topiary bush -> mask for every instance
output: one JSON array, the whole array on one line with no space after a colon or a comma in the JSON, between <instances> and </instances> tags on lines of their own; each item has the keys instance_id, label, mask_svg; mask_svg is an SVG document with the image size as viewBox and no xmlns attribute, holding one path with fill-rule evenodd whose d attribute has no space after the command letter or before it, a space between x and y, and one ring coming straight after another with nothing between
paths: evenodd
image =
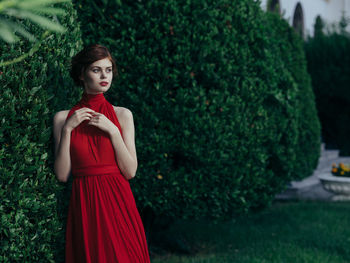
<instances>
[{"instance_id":1,"label":"topiary bush","mask_svg":"<svg viewBox=\"0 0 350 263\"><path fill-rule=\"evenodd\" d=\"M319 137L312 95L300 41L282 19L271 18L261 10L259 3L250 0L234 1L219 0L215 1L198 0L194 1L122 1L122 5L113 5L110 1L98 2L75 0L80 21L84 21L82 28L85 44L98 42L109 47L116 58L121 73L106 96L115 105L127 107L133 112L136 131L136 143L139 166L137 176L131 182L139 208L149 207L158 215L187 218L210 217L216 220L229 218L234 214L260 208L270 204L274 197L290 180L307 176L315 165L319 155ZM310 131L305 130L309 125L315 125ZM304 116L305 108L310 108Z\"/></svg>"},{"instance_id":2,"label":"topiary bush","mask_svg":"<svg viewBox=\"0 0 350 263\"><path fill-rule=\"evenodd\" d=\"M350 102L350 92L348 88L350 81L350 41L349 34L344 31L346 24L338 30L336 28L328 33L324 32L322 19L319 17L315 26L315 37L309 38L305 45L305 50L308 63L308 70L312 78L312 84L315 94L318 113L322 126L322 135L327 148L336 148L340 150L339 155L344 156L350 155L350 141L349 137L350 129L349 120L350 110L348 106Z\"/></svg>"},{"instance_id":3,"label":"topiary bush","mask_svg":"<svg viewBox=\"0 0 350 263\"><path fill-rule=\"evenodd\" d=\"M82 46L80 30L75 20L76 12L71 3L59 4L68 12L60 18L60 23L68 29L66 35L51 34L46 37L38 50L26 59L18 63L7 66L0 69L0 81L1 85L0 110L1 121L0 130L0 197L1 201L0 208L1 219L0 228L0 262L64 262L64 243L65 209L69 196L65 196L68 192L64 190L67 186L58 182L53 173L53 155L52 120L54 112L67 105L78 96L78 91L70 80L67 69L71 55L79 50ZM0 60L7 60L20 56L28 51L31 45L23 40L14 45L0 44ZM25 21L21 22L39 37L44 31Z\"/></svg>"},{"instance_id":4,"label":"topiary bush","mask_svg":"<svg viewBox=\"0 0 350 263\"><path fill-rule=\"evenodd\" d=\"M283 62L283 66L276 67L275 71L279 76L284 76L280 74L281 70L288 72L286 75L290 80L285 81L286 85L282 83L280 86L289 85L296 85L290 88L298 90L293 94L289 93L288 103L296 103L290 105L297 110L296 118L287 120L290 124L287 126L297 126L298 138L296 145L291 149L294 153L296 158L293 165L291 178L296 179L302 179L307 176L312 174L313 170L317 167L320 154L321 132L320 122L318 118L314 95L311 83L311 78L307 71L307 65L304 50L304 41L286 21L280 18L278 14L272 13L267 13L269 21L268 27L272 30L272 37L270 38L274 43L275 51L273 53L282 58Z\"/></svg>"}]
</instances>

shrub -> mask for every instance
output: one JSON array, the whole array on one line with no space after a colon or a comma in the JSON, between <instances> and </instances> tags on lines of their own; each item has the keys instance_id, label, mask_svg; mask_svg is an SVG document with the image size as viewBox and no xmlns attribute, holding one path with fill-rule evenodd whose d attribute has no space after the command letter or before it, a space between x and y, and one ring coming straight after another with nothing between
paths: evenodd
<instances>
[{"instance_id":1,"label":"shrub","mask_svg":"<svg viewBox=\"0 0 350 263\"><path fill-rule=\"evenodd\" d=\"M297 126L298 138L295 147L288 147L288 143L284 144L287 150L294 152L296 158L291 169L293 179L301 179L312 174L313 170L317 167L318 161L320 154L321 130L320 122L317 115L317 111L315 101L315 96L312 88L310 76L307 71L306 59L304 51L304 43L300 36L291 28L285 20L281 20L277 14L267 13L269 21L269 28L272 29L272 37L269 39L275 43L271 45L275 47L274 54L282 58L283 62L283 68L279 67L275 68L276 74L280 75L281 70L289 72L285 75L293 81L286 80L279 86L290 85L297 85L293 88L298 92L289 94L288 103L290 107L294 107L297 112L295 118L287 120L289 122L288 127Z\"/></svg>"},{"instance_id":2,"label":"shrub","mask_svg":"<svg viewBox=\"0 0 350 263\"><path fill-rule=\"evenodd\" d=\"M79 29L75 22L76 12L70 3L63 4L68 13L60 19L61 24L68 28L68 32L64 35L52 34L45 38L38 51L23 61L2 68L0 78L1 87L0 108L1 121L0 132L0 197L1 201L0 210L1 215L0 234L0 262L63 262L64 252L64 228L65 222L63 210L69 196L63 196L64 188L57 180L53 174L52 127L52 118L55 111L78 95L66 72L70 56L81 48L81 37ZM14 57L18 57L29 50L29 46L27 42L21 40L18 44L12 45L2 43L0 47L1 60L7 60ZM41 35L44 31L24 21L24 25L37 35Z\"/></svg>"}]
</instances>

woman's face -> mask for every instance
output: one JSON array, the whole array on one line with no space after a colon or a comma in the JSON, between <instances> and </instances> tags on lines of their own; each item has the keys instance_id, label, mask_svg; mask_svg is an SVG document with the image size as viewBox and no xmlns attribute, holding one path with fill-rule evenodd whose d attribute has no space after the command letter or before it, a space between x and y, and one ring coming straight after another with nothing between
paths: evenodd
<instances>
[{"instance_id":1,"label":"woman's face","mask_svg":"<svg viewBox=\"0 0 350 263\"><path fill-rule=\"evenodd\" d=\"M103 93L107 91L110 87L113 78L112 65L111 61L107 58L96 61L89 66L81 76L80 79L84 81L85 91L90 94L95 94L103 92Z\"/></svg>"}]
</instances>

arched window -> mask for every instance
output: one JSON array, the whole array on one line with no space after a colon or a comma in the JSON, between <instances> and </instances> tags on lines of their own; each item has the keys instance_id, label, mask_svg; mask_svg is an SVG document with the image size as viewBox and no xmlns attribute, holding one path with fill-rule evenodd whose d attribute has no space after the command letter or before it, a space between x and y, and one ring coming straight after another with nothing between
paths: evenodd
<instances>
[{"instance_id":1,"label":"arched window","mask_svg":"<svg viewBox=\"0 0 350 263\"><path fill-rule=\"evenodd\" d=\"M303 38L304 38L304 17L302 7L300 3L301 2L298 2L295 9L293 19L293 27L299 35Z\"/></svg>"},{"instance_id":2,"label":"arched window","mask_svg":"<svg viewBox=\"0 0 350 263\"><path fill-rule=\"evenodd\" d=\"M267 10L270 12L275 12L279 14L281 14L280 4L279 0L269 0L267 6Z\"/></svg>"}]
</instances>

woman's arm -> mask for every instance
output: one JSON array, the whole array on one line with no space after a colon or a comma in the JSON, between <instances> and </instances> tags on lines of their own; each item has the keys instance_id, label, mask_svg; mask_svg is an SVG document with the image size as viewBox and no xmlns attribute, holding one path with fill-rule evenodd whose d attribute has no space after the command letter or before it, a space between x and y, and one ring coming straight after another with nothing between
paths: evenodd
<instances>
[{"instance_id":1,"label":"woman's arm","mask_svg":"<svg viewBox=\"0 0 350 263\"><path fill-rule=\"evenodd\" d=\"M53 120L55 144L55 155L54 170L57 177L60 182L67 182L71 170L70 147L71 130L64 125L67 116L69 112L68 110L66 111L61 111L56 113Z\"/></svg>"},{"instance_id":2,"label":"woman's arm","mask_svg":"<svg viewBox=\"0 0 350 263\"><path fill-rule=\"evenodd\" d=\"M133 116L131 111L123 107L119 107L118 114L117 113L116 107L113 106L118 118L120 124L122 129L123 137L121 134L117 126L102 113L95 112L94 116L90 120L87 124L96 126L107 133L110 137L115 153L118 165L122 173L127 180L131 179L135 176L138 164L137 163L137 159L134 138L134 129Z\"/></svg>"},{"instance_id":3,"label":"woman's arm","mask_svg":"<svg viewBox=\"0 0 350 263\"><path fill-rule=\"evenodd\" d=\"M119 129L115 126L116 129L112 129L109 133L115 152L117 160L118 165L123 175L129 180L135 177L138 165L136 152L135 141L135 133L133 117L132 112L126 108L120 107L120 111L118 113L118 119L122 129L123 137L121 135Z\"/></svg>"},{"instance_id":4,"label":"woman's arm","mask_svg":"<svg viewBox=\"0 0 350 263\"><path fill-rule=\"evenodd\" d=\"M54 126L55 148L55 157L54 170L57 177L59 181L63 182L67 182L70 174L71 168L70 147L71 131L81 123L85 120L89 120L94 116L91 114L95 113L91 108L84 107L77 110L67 119L68 114L69 110L57 112L54 117Z\"/></svg>"}]
</instances>

